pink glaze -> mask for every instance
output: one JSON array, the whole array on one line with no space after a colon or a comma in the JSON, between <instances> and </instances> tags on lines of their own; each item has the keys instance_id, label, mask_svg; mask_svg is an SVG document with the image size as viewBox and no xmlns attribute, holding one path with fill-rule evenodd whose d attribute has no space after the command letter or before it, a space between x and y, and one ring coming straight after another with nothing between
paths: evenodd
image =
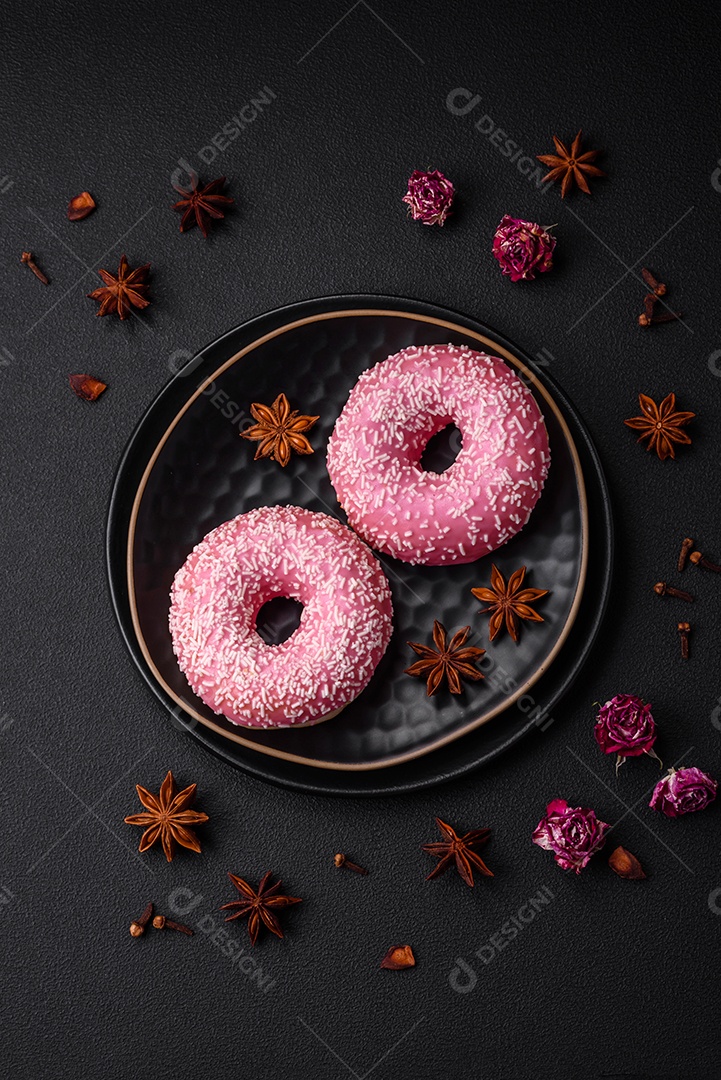
<instances>
[{"instance_id":1,"label":"pink glaze","mask_svg":"<svg viewBox=\"0 0 721 1080\"><path fill-rule=\"evenodd\" d=\"M330 478L350 525L374 548L408 563L436 565L471 562L501 546L524 527L542 491L551 459L547 431L536 400L512 368L500 359L459 346L439 345L407 348L364 372L353 389L329 439L327 461ZM424 471L418 462L431 436L453 422L461 432L462 447L454 463L442 474Z\"/></svg>"},{"instance_id":2,"label":"pink glaze","mask_svg":"<svg viewBox=\"0 0 721 1080\"><path fill-rule=\"evenodd\" d=\"M274 506L257 509L233 519L212 530L193 550L176 575L171 591L170 628L176 657L193 690L212 709L240 726L267 728L309 724L349 704L367 685L390 640L392 629L392 604L389 586L381 566L369 550L345 525L326 515L295 507ZM256 614L267 601L277 596L293 597L304 605L299 627L283 644L267 645L256 631Z\"/></svg>"}]
</instances>

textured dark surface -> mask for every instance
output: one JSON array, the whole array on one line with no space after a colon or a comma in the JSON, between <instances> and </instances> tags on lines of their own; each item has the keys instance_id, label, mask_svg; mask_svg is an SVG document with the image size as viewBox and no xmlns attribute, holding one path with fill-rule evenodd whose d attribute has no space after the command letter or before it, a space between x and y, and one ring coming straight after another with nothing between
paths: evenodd
<instances>
[{"instance_id":1,"label":"textured dark surface","mask_svg":"<svg viewBox=\"0 0 721 1080\"><path fill-rule=\"evenodd\" d=\"M699 597L690 613L652 594L655 579L674 580L677 546L685 534L721 558L718 483L721 419L718 220L721 209L717 99L719 12L710 5L464 4L346 4L148 5L132 0L121 7L16 4L4 7L0 247L3 509L2 838L0 923L4 965L0 1074L21 1078L347 1077L461 1078L719 1077L718 956L721 923L720 808L670 822L645 807L658 770L649 759L626 764L618 778L591 738L592 701L624 690L653 701L661 756L721 773L720 579L688 569L682 579ZM475 315L545 360L590 426L610 481L621 549L611 610L592 662L551 723L475 776L433 792L371 801L326 799L280 791L232 770L171 726L127 657L108 602L102 530L114 469L134 425L179 363L227 328L278 305L311 296L368 291L419 297ZM208 931L216 906L234 897L226 869L256 880L271 867L304 902L288 913L286 941L261 939L254 957L274 985L265 994L210 932L131 940L126 927L151 897L168 913L173 889L191 889L199 903L183 920ZM641 884L617 880L600 855L578 879L562 873L529 839L549 797L594 807L650 874ZM204 173L228 172L239 207L205 244L196 230L181 237L169 179L180 158L199 166L198 150L266 85L276 95ZM156 789L170 766L181 784L198 781L204 852L165 863L160 852L135 855L139 834L121 819L136 810L135 781ZM543 193L484 133L491 124L531 154L551 151L553 131L570 138L581 125L610 177L595 183L593 197ZM503 279L489 252L490 235L505 211L558 226L557 267L528 286ZM417 845L433 838L436 812L461 828L494 827L485 855L496 876L470 890L451 875L425 885L429 862ZM697 411L692 446L665 464L645 453L621 420L636 413L639 389L657 398L676 389L681 407ZM140 323L94 319L91 266L115 267L124 249L133 265L151 260L154 303ZM459 188L458 212L441 231L408 223L400 200L411 169L441 167ZM658 269L688 323L640 331L641 264ZM545 886L554 896L501 952L489 951L488 940ZM111 389L93 406L75 400L65 380L75 370L106 379ZM377 970L389 944L412 943L419 966L400 974ZM85 187L97 196L98 211L82 223L65 221L65 201ZM449 979L459 956L478 974L471 993L455 993ZM366 879L332 869L335 850L345 850L373 871ZM459 86L481 98L465 116L449 112L446 97ZM45 289L18 260L22 249L33 249L52 281ZM692 660L680 661L675 623L690 614ZM228 942L243 942L243 927L230 925Z\"/></svg>"},{"instance_id":2,"label":"textured dark surface","mask_svg":"<svg viewBox=\"0 0 721 1080\"><path fill-rule=\"evenodd\" d=\"M176 713L178 702L190 707L191 730L206 732L196 717L207 719L215 732L240 735L252 745L276 749L306 761L377 766L460 735L502 708L516 710L496 717L492 728L466 739L457 756L467 764L489 757L490 745L503 746L503 738L532 726L529 701L537 705L535 686L567 626L581 584L583 555L590 545L583 521L587 482L579 479L570 438L584 439L570 409L562 408L573 431L567 438L554 406L537 390L549 434L553 467L528 526L501 550L472 564L449 568L413 567L380 555L393 597L395 632L370 686L337 720L300 731L268 732L239 729L214 712L192 693L174 655L168 624L170 586L177 569L207 532L237 514L274 502L298 505L345 520L326 470L325 445L350 390L362 370L407 346L446 340L492 351L493 345L436 324L454 319L428 306L421 314L437 323L393 315L328 315L333 309L404 308L403 301L318 301L275 314L227 336L168 389L178 411L194 398L170 433L147 478L133 532L134 596L140 628L163 690L173 693L168 707ZM553 587L543 606L543 624L525 626L516 644L505 633L487 650L479 668L487 674L481 683L468 684L458 697L446 692L428 698L423 684L403 674L413 657L407 641L429 641L435 617L453 634L459 626L472 625L471 642L488 647L488 623L470 589L489 583L492 562L508 577L521 565L529 566L528 584L541 582ZM138 476L164 437L172 410L155 406L141 424L118 476L109 529L109 569L122 623L136 655L135 632L125 603L129 504L138 486ZM293 457L285 469L270 459L253 461L253 447L237 437L248 425L248 405L253 401L272 402L281 390L304 412L321 414L312 436L313 455ZM577 643L592 635L589 614L606 603L610 547L601 528L593 540L594 558ZM390 790L424 783L444 766L431 762L415 763L399 778L395 769L380 776L355 778L367 786ZM296 771L265 754L261 760L229 739L226 750L252 770L267 770L281 782ZM602 479L585 457L589 497L603 501ZM343 789L344 776L314 775L311 789ZM225 361L281 327L306 322L270 337L218 374ZM565 650L559 667L578 670L584 650ZM554 707L546 692L544 709ZM140 669L152 674L143 657Z\"/></svg>"}]
</instances>

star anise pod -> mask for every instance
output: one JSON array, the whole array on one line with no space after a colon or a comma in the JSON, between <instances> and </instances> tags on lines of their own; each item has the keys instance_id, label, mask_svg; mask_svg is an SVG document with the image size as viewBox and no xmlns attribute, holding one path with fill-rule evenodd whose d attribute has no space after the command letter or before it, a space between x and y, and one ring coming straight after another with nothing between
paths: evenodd
<instances>
[{"instance_id":1,"label":"star anise pod","mask_svg":"<svg viewBox=\"0 0 721 1080\"><path fill-rule=\"evenodd\" d=\"M591 194L586 176L606 176L603 170L589 163L596 159L601 152L596 150L587 151L580 154L582 134L580 129L569 150L561 140L554 135L553 139L557 150L557 155L550 154L538 155L537 159L543 163L552 167L543 179L544 182L561 179L561 194L563 199L574 183L585 193Z\"/></svg>"},{"instance_id":2,"label":"star anise pod","mask_svg":"<svg viewBox=\"0 0 721 1080\"><path fill-rule=\"evenodd\" d=\"M691 412L675 411L675 394L671 393L658 405L647 395L639 393L639 402L643 415L625 420L624 423L631 428L641 432L638 441L648 439L647 450L655 450L661 460L675 457L674 443L683 444L690 444L691 440L682 428L696 415Z\"/></svg>"},{"instance_id":3,"label":"star anise pod","mask_svg":"<svg viewBox=\"0 0 721 1080\"><path fill-rule=\"evenodd\" d=\"M461 679L466 679L474 681L482 680L485 676L473 666L477 660L484 654L485 650L465 645L471 627L467 626L458 631L448 643L447 633L440 621L434 620L433 637L434 647L412 642L406 642L421 658L405 670L406 674L427 679L427 696L437 693L445 679L451 692L459 695L462 691Z\"/></svg>"},{"instance_id":4,"label":"star anise pod","mask_svg":"<svg viewBox=\"0 0 721 1080\"><path fill-rule=\"evenodd\" d=\"M221 208L232 205L235 199L221 194L227 179L223 176L209 183L203 187L199 187L199 178L192 174L192 189L188 191L176 185L176 189L182 198L173 205L173 209L183 214L180 225L181 233L196 224L206 239L213 219L220 220L225 216Z\"/></svg>"},{"instance_id":5,"label":"star anise pod","mask_svg":"<svg viewBox=\"0 0 721 1080\"><path fill-rule=\"evenodd\" d=\"M150 302L146 296L148 287L145 280L151 264L146 264L130 272L126 255L121 256L117 277L102 268L98 272L105 285L88 294L89 298L101 302L96 316L104 316L111 313L117 314L121 320L125 319L133 307L140 309L146 308Z\"/></svg>"},{"instance_id":6,"label":"star anise pod","mask_svg":"<svg viewBox=\"0 0 721 1080\"><path fill-rule=\"evenodd\" d=\"M288 465L292 451L306 455L314 453L311 444L303 433L311 429L320 417L300 414L297 410L291 411L287 396L281 392L270 407L260 403L253 403L250 408L251 414L257 423L240 434L245 438L259 442L254 459L270 457L282 466Z\"/></svg>"},{"instance_id":7,"label":"star anise pod","mask_svg":"<svg viewBox=\"0 0 721 1080\"><path fill-rule=\"evenodd\" d=\"M548 594L548 590L522 588L526 570L525 565L514 572L506 583L504 575L492 564L491 577L491 589L481 587L470 590L475 597L489 605L480 613L492 613L489 622L489 640L494 641L504 624L514 643L519 641L519 619L537 622L544 621L531 605Z\"/></svg>"},{"instance_id":8,"label":"star anise pod","mask_svg":"<svg viewBox=\"0 0 721 1080\"><path fill-rule=\"evenodd\" d=\"M223 905L219 910L234 910L235 913L227 917L226 922L248 916L248 928L251 944L255 946L261 923L280 939L284 936L277 918L272 912L303 901L299 898L279 894L278 891L283 883L279 880L273 886L267 886L272 873L268 871L260 881L257 892L243 879L229 872L228 876L241 895L243 899Z\"/></svg>"},{"instance_id":9,"label":"star anise pod","mask_svg":"<svg viewBox=\"0 0 721 1080\"><path fill-rule=\"evenodd\" d=\"M487 828L473 830L460 837L452 827L439 818L435 819L444 841L422 844L422 850L441 860L425 880L431 880L441 875L454 864L465 883L470 887L474 887L473 866L485 876L494 876L478 854L472 849L485 845L490 837L491 830Z\"/></svg>"},{"instance_id":10,"label":"star anise pod","mask_svg":"<svg viewBox=\"0 0 721 1080\"><path fill-rule=\"evenodd\" d=\"M195 799L197 785L193 784L177 793L173 773L169 771L160 788L159 795L154 795L140 785L136 785L138 796L147 811L124 818L125 823L146 827L140 841L138 850L143 854L160 839L168 862L172 861L175 843L200 854L201 848L195 832L186 826L204 823L209 820L207 814L186 809Z\"/></svg>"}]
</instances>

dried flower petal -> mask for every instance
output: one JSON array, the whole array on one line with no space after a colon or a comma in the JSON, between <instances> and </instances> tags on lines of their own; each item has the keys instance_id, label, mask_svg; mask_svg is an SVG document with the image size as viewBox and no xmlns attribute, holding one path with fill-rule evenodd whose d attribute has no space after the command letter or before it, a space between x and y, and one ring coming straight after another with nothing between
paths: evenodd
<instances>
[{"instance_id":1,"label":"dried flower petal","mask_svg":"<svg viewBox=\"0 0 721 1080\"><path fill-rule=\"evenodd\" d=\"M394 946L389 949L381 962L380 968L390 970L400 970L416 966L415 958L410 944L401 946Z\"/></svg>"},{"instance_id":2,"label":"dried flower petal","mask_svg":"<svg viewBox=\"0 0 721 1080\"><path fill-rule=\"evenodd\" d=\"M622 846L618 846L612 853L608 861L610 868L620 877L629 880L639 880L646 879L646 875L643 870L640 863L636 857Z\"/></svg>"},{"instance_id":3,"label":"dried flower petal","mask_svg":"<svg viewBox=\"0 0 721 1080\"><path fill-rule=\"evenodd\" d=\"M107 384L86 374L69 375L69 382L72 389L78 397L83 400L91 402L96 400L107 388Z\"/></svg>"},{"instance_id":4,"label":"dried flower petal","mask_svg":"<svg viewBox=\"0 0 721 1080\"><path fill-rule=\"evenodd\" d=\"M70 221L75 221L84 219L96 208L96 204L93 198L89 192L84 191L71 199L68 205L67 216Z\"/></svg>"}]
</instances>

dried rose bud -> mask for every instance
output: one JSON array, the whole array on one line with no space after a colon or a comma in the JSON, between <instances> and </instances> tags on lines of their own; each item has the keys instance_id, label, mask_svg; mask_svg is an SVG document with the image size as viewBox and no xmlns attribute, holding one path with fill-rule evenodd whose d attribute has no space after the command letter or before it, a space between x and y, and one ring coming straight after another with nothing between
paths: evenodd
<instances>
[{"instance_id":1,"label":"dried rose bud","mask_svg":"<svg viewBox=\"0 0 721 1080\"><path fill-rule=\"evenodd\" d=\"M78 397L83 400L91 402L96 400L107 388L107 384L86 374L69 375L69 382L72 389Z\"/></svg>"},{"instance_id":2,"label":"dried rose bud","mask_svg":"<svg viewBox=\"0 0 721 1080\"><path fill-rule=\"evenodd\" d=\"M536 272L546 272L552 268L552 257L556 242L556 238L540 225L505 215L496 230L493 241L493 254L500 264L503 274L510 276L512 281L533 280Z\"/></svg>"},{"instance_id":3,"label":"dried rose bud","mask_svg":"<svg viewBox=\"0 0 721 1080\"><path fill-rule=\"evenodd\" d=\"M586 866L591 857L605 843L605 835L611 827L600 820L592 809L578 807L570 808L565 800L557 799L548 804L545 817L540 821L532 836L532 841L543 849L553 851L556 864L565 870L573 870L577 874Z\"/></svg>"},{"instance_id":4,"label":"dried rose bud","mask_svg":"<svg viewBox=\"0 0 721 1080\"><path fill-rule=\"evenodd\" d=\"M410 945L404 945L402 946L394 946L390 948L384 957L380 966L382 969L395 970L399 970L416 966L414 954Z\"/></svg>"},{"instance_id":5,"label":"dried rose bud","mask_svg":"<svg viewBox=\"0 0 721 1080\"><path fill-rule=\"evenodd\" d=\"M660 762L653 748L656 737L656 727L651 711L651 705L634 695L619 694L600 707L593 733L599 746L605 754L617 753L617 769L627 757L640 756L644 753Z\"/></svg>"},{"instance_id":6,"label":"dried rose bud","mask_svg":"<svg viewBox=\"0 0 721 1080\"><path fill-rule=\"evenodd\" d=\"M412 218L425 224L442 226L450 212L454 196L454 185L439 170L427 171L414 170L408 181L408 190L402 201L408 204Z\"/></svg>"},{"instance_id":7,"label":"dried rose bud","mask_svg":"<svg viewBox=\"0 0 721 1080\"><path fill-rule=\"evenodd\" d=\"M612 853L608 860L610 868L620 877L629 880L638 880L645 879L646 875L643 870L639 861L634 855L621 846L618 846Z\"/></svg>"},{"instance_id":8,"label":"dried rose bud","mask_svg":"<svg viewBox=\"0 0 721 1080\"><path fill-rule=\"evenodd\" d=\"M674 818L687 813L704 809L716 798L717 782L707 774L694 766L677 770L671 768L668 774L657 783L649 804L652 809L663 812L667 817Z\"/></svg>"},{"instance_id":9,"label":"dried rose bud","mask_svg":"<svg viewBox=\"0 0 721 1080\"><path fill-rule=\"evenodd\" d=\"M70 200L67 211L67 216L70 221L75 221L84 219L96 208L96 204L89 192L84 191Z\"/></svg>"}]
</instances>

